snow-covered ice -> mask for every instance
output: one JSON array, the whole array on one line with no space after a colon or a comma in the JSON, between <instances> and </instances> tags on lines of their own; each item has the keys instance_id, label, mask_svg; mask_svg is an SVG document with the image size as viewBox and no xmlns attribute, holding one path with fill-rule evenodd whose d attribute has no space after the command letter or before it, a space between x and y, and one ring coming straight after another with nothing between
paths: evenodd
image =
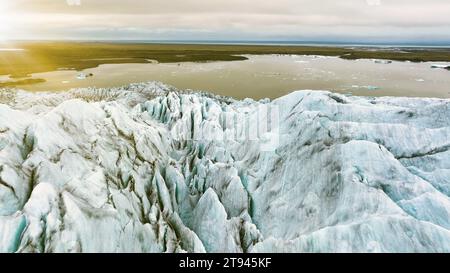
<instances>
[{"instance_id":1,"label":"snow-covered ice","mask_svg":"<svg viewBox=\"0 0 450 273\"><path fill-rule=\"evenodd\" d=\"M450 252L450 100L417 98L376 98L348 96L322 91L297 91L273 101L235 100L229 98L178 90L159 83L144 83L113 89L76 89L62 93L29 93L17 90L1 90L0 98L0 252ZM263 130L258 125L271 120Z\"/></svg>"}]
</instances>

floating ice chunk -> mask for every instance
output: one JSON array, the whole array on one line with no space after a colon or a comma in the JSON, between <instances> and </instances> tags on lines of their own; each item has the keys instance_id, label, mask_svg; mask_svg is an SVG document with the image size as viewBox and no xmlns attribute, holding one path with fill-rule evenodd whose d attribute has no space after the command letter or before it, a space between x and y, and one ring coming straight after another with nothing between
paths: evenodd
<instances>
[{"instance_id":1,"label":"floating ice chunk","mask_svg":"<svg viewBox=\"0 0 450 273\"><path fill-rule=\"evenodd\" d=\"M361 85L352 85L351 88L360 89L374 90L378 90L381 88L377 86L367 85L359 86Z\"/></svg>"},{"instance_id":2,"label":"floating ice chunk","mask_svg":"<svg viewBox=\"0 0 450 273\"><path fill-rule=\"evenodd\" d=\"M86 74L84 73L80 73L75 77L79 80L84 80L90 77L93 77L93 74L91 73Z\"/></svg>"},{"instance_id":3,"label":"floating ice chunk","mask_svg":"<svg viewBox=\"0 0 450 273\"><path fill-rule=\"evenodd\" d=\"M443 69L450 70L450 65L448 64L434 64L430 66L432 67L431 68Z\"/></svg>"},{"instance_id":4,"label":"floating ice chunk","mask_svg":"<svg viewBox=\"0 0 450 273\"><path fill-rule=\"evenodd\" d=\"M390 64L393 62L390 60L385 60L379 59L375 59L374 62L378 64Z\"/></svg>"},{"instance_id":5,"label":"floating ice chunk","mask_svg":"<svg viewBox=\"0 0 450 273\"><path fill-rule=\"evenodd\" d=\"M363 87L369 90L376 90L380 89L380 87L369 85L367 86L365 86Z\"/></svg>"}]
</instances>

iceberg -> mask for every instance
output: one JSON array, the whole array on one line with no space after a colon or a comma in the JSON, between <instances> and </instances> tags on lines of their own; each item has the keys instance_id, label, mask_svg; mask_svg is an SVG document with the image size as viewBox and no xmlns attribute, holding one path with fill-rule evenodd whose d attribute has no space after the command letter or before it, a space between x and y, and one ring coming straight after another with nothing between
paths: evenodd
<instances>
[{"instance_id":1,"label":"iceberg","mask_svg":"<svg viewBox=\"0 0 450 273\"><path fill-rule=\"evenodd\" d=\"M74 89L61 93L30 93L19 90L1 90L0 95L0 252L221 252L238 253L261 252L450 252L450 100L426 98L362 97L341 95L325 91L297 91L275 100L237 100L205 93L179 90L161 83L151 82L110 89Z\"/></svg>"},{"instance_id":2,"label":"iceberg","mask_svg":"<svg viewBox=\"0 0 450 273\"><path fill-rule=\"evenodd\" d=\"M439 69L443 69L450 70L450 65L448 64L433 64L432 63L431 68Z\"/></svg>"},{"instance_id":3,"label":"iceberg","mask_svg":"<svg viewBox=\"0 0 450 273\"><path fill-rule=\"evenodd\" d=\"M84 80L90 77L93 77L93 74L91 73L86 74L84 73L80 73L75 77L79 80Z\"/></svg>"},{"instance_id":4,"label":"iceberg","mask_svg":"<svg viewBox=\"0 0 450 273\"><path fill-rule=\"evenodd\" d=\"M352 85L351 88L362 89L366 89L370 91L373 91L381 89L379 88L381 87L370 85L366 85L362 86L358 85Z\"/></svg>"},{"instance_id":5,"label":"iceberg","mask_svg":"<svg viewBox=\"0 0 450 273\"><path fill-rule=\"evenodd\" d=\"M375 59L374 59L374 61L373 59L374 63L381 64L391 64L392 62L392 60Z\"/></svg>"}]
</instances>

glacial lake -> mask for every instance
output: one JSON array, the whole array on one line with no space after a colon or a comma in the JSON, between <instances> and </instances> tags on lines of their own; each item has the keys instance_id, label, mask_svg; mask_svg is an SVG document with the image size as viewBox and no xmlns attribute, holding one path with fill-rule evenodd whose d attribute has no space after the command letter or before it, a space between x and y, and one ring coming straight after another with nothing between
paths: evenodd
<instances>
[{"instance_id":1,"label":"glacial lake","mask_svg":"<svg viewBox=\"0 0 450 273\"><path fill-rule=\"evenodd\" d=\"M67 70L33 74L32 78L43 78L47 82L21 86L17 88L32 91L57 91L83 87L114 87L136 82L153 81L160 81L181 89L189 89L206 91L222 95L231 96L239 99L249 97L256 99L265 98L276 98L296 90L310 89L317 90L327 90L340 93L367 96L397 96L450 98L450 71L438 68L431 68L432 64L449 65L449 63L435 62L416 63L395 61L388 63L372 60L346 60L336 57L287 55L246 55L250 60L240 61L200 63L170 63L126 64L108 64L82 71L85 75L92 73L93 76L80 80L78 76L80 72ZM8 80L8 76L0 76L0 81Z\"/></svg>"}]
</instances>

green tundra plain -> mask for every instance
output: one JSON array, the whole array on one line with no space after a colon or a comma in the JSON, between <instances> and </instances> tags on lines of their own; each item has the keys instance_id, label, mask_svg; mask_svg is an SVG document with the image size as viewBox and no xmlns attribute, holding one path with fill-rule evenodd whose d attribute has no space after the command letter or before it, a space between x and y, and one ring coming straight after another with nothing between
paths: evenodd
<instances>
[{"instance_id":1,"label":"green tundra plain","mask_svg":"<svg viewBox=\"0 0 450 273\"><path fill-rule=\"evenodd\" d=\"M102 64L143 63L155 62L164 63L199 62L226 61L238 61L248 59L241 55L283 54L335 56L345 59L380 59L417 62L434 61L450 62L450 49L446 48L385 48L351 47L311 46L280 46L258 45L216 45L182 44L117 43L91 42L16 42L13 47L21 49L14 51L8 50L0 51L0 75L9 75L11 79L4 81L0 81L0 87L8 87L33 83L27 77L34 73L47 72L59 70L75 70L79 71L90 68L96 67ZM32 79L38 84L46 79Z\"/></svg>"}]
</instances>

